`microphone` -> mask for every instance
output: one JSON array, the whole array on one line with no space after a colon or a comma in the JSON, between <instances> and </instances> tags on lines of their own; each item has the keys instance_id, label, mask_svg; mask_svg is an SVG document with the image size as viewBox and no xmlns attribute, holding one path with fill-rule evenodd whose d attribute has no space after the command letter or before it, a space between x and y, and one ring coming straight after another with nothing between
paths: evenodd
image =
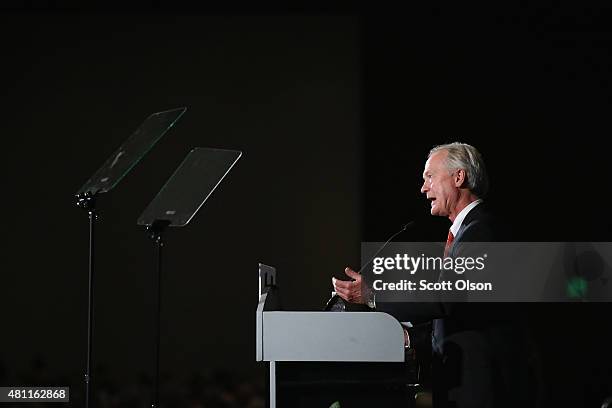
<instances>
[{"instance_id":1,"label":"microphone","mask_svg":"<svg viewBox=\"0 0 612 408\"><path fill-rule=\"evenodd\" d=\"M327 302L324 309L326 311L345 312L349 306L356 311L367 311L371 309L366 305L364 305L347 303L339 296L334 291L332 297ZM376 257L396 236L414 226L415 222L414 220L403 225L401 229L393 234L375 253L369 260L356 272L360 274Z\"/></svg>"},{"instance_id":2,"label":"microphone","mask_svg":"<svg viewBox=\"0 0 612 408\"><path fill-rule=\"evenodd\" d=\"M375 253L370 259L367 263L362 266L357 273L361 274L361 271L363 271L389 243L398 235L414 225L416 221L410 221L402 226L402 228L391 236Z\"/></svg>"}]
</instances>

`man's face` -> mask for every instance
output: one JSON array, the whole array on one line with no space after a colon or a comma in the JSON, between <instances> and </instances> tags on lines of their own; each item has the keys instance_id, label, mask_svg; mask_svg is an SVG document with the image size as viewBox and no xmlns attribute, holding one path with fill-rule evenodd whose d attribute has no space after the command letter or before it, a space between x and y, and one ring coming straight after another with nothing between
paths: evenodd
<instances>
[{"instance_id":1,"label":"man's face","mask_svg":"<svg viewBox=\"0 0 612 408\"><path fill-rule=\"evenodd\" d=\"M450 172L446 166L445 161L448 151L441 150L434 153L426 162L423 174L424 181L420 191L431 201L431 209L430 211L432 215L449 217L452 213L454 216L454 209L458 202L460 190L455 176L457 172Z\"/></svg>"}]
</instances>

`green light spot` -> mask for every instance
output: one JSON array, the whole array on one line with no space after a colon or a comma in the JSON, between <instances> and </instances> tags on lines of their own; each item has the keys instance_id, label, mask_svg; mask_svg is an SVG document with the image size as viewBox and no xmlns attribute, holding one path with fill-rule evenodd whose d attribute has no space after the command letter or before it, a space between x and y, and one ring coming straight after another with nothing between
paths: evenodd
<instances>
[{"instance_id":1,"label":"green light spot","mask_svg":"<svg viewBox=\"0 0 612 408\"><path fill-rule=\"evenodd\" d=\"M586 295L588 287L587 281L580 277L576 277L569 280L566 289L567 293L570 298L582 298Z\"/></svg>"}]
</instances>

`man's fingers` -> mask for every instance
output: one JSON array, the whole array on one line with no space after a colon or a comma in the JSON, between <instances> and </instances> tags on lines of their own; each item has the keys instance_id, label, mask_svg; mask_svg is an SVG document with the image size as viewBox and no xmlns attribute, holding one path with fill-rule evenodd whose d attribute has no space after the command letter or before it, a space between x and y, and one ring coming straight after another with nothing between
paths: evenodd
<instances>
[{"instance_id":1,"label":"man's fingers","mask_svg":"<svg viewBox=\"0 0 612 408\"><path fill-rule=\"evenodd\" d=\"M343 299L351 301L360 297L360 292L355 288L341 288L337 287L336 289L335 287L335 292L343 298Z\"/></svg>"},{"instance_id":2,"label":"man's fingers","mask_svg":"<svg viewBox=\"0 0 612 408\"><path fill-rule=\"evenodd\" d=\"M350 301L350 296L348 291L344 290L337 290L336 293L339 296L343 299L349 301Z\"/></svg>"},{"instance_id":3,"label":"man's fingers","mask_svg":"<svg viewBox=\"0 0 612 408\"><path fill-rule=\"evenodd\" d=\"M346 267L345 270L345 274L350 277L354 279L357 279L361 277L361 275L353 270L349 267Z\"/></svg>"},{"instance_id":4,"label":"man's fingers","mask_svg":"<svg viewBox=\"0 0 612 408\"><path fill-rule=\"evenodd\" d=\"M334 281L334 285L336 288L340 288L347 289L351 287L352 284L353 286L353 282L348 281L344 281L336 279Z\"/></svg>"},{"instance_id":5,"label":"man's fingers","mask_svg":"<svg viewBox=\"0 0 612 408\"><path fill-rule=\"evenodd\" d=\"M361 298L361 275L350 268L348 266L345 270L346 275L355 280L349 281L345 281L334 278L332 278L332 283L334 287L336 294L346 301L351 302L355 301Z\"/></svg>"},{"instance_id":6,"label":"man's fingers","mask_svg":"<svg viewBox=\"0 0 612 408\"><path fill-rule=\"evenodd\" d=\"M346 288L337 286L333 289L335 289L335 292L344 294L348 294L352 292L351 291L350 288Z\"/></svg>"}]
</instances>

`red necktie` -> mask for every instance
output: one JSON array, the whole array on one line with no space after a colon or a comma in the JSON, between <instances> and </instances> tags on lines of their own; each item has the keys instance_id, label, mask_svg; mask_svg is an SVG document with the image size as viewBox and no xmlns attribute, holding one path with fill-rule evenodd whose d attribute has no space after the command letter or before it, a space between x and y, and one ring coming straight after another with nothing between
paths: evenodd
<instances>
[{"instance_id":1,"label":"red necktie","mask_svg":"<svg viewBox=\"0 0 612 408\"><path fill-rule=\"evenodd\" d=\"M445 258L448 257L449 250L451 246L454 239L454 237L451 231L449 230L445 247L444 252L444 256Z\"/></svg>"}]
</instances>

